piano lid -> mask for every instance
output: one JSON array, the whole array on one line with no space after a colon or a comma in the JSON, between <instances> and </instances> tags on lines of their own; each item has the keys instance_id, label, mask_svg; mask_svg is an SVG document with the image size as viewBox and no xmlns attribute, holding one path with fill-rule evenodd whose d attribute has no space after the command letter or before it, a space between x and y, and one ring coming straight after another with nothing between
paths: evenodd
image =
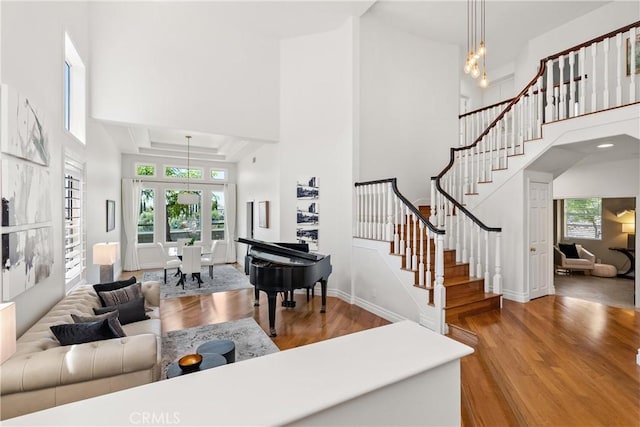
<instances>
[{"instance_id":1,"label":"piano lid","mask_svg":"<svg viewBox=\"0 0 640 427\"><path fill-rule=\"evenodd\" d=\"M317 262L325 257L324 255L299 251L297 250L287 248L273 243L247 238L238 238L237 242L246 244L265 252L284 256L300 258Z\"/></svg>"}]
</instances>

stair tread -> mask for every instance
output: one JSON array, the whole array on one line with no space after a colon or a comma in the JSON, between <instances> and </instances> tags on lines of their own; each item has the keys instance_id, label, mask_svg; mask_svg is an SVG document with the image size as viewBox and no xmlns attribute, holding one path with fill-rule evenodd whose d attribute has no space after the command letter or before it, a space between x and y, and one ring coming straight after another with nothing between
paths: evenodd
<instances>
[{"instance_id":1,"label":"stair tread","mask_svg":"<svg viewBox=\"0 0 640 427\"><path fill-rule=\"evenodd\" d=\"M445 309L449 309L463 306L478 302L497 298L501 297L501 294L488 293L484 292L472 295L462 296L464 297L453 298L447 302Z\"/></svg>"},{"instance_id":2,"label":"stair tread","mask_svg":"<svg viewBox=\"0 0 640 427\"><path fill-rule=\"evenodd\" d=\"M445 277L444 284L446 286L452 286L465 284L484 280L483 278L463 276L455 276L453 277Z\"/></svg>"}]
</instances>

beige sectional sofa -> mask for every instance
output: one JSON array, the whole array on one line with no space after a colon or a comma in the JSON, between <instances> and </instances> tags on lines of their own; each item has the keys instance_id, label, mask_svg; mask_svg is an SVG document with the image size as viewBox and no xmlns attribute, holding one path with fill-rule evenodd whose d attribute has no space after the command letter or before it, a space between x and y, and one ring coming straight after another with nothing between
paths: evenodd
<instances>
[{"instance_id":1,"label":"beige sectional sofa","mask_svg":"<svg viewBox=\"0 0 640 427\"><path fill-rule=\"evenodd\" d=\"M17 340L17 352L0 366L1 395L0 400L0 419L5 419L55 406L159 380L161 357L160 347L161 337L161 324L159 314L160 282L146 282L141 285L150 319L123 325L126 337L65 346L61 346L49 328L55 324L73 323L71 313L93 316L93 308L102 306L92 286L82 286L72 292L57 304L43 317Z\"/></svg>"}]
</instances>

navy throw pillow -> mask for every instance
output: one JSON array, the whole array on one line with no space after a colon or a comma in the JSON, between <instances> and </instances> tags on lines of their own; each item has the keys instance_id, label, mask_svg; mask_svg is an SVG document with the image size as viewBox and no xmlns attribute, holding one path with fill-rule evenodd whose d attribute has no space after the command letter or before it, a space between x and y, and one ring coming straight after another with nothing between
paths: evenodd
<instances>
[{"instance_id":1,"label":"navy throw pillow","mask_svg":"<svg viewBox=\"0 0 640 427\"><path fill-rule=\"evenodd\" d=\"M124 325L138 321L149 319L150 317L146 315L146 311L144 305L144 296L125 303L116 305L92 309L96 315L103 314L112 311L118 310L119 313L118 318L121 324Z\"/></svg>"},{"instance_id":2,"label":"navy throw pillow","mask_svg":"<svg viewBox=\"0 0 640 427\"><path fill-rule=\"evenodd\" d=\"M567 258L578 259L580 258L575 243L567 244L560 243L559 246L558 244L560 250Z\"/></svg>"},{"instance_id":3,"label":"navy throw pillow","mask_svg":"<svg viewBox=\"0 0 640 427\"><path fill-rule=\"evenodd\" d=\"M118 336L111 327L108 319L104 319L99 321L93 322L66 324L54 325L49 328L63 346L117 338Z\"/></svg>"},{"instance_id":4,"label":"navy throw pillow","mask_svg":"<svg viewBox=\"0 0 640 427\"><path fill-rule=\"evenodd\" d=\"M100 284L93 285L94 290L100 299L101 304L103 307L106 305L101 296L100 297L100 292L111 291L123 288L132 285L136 283L136 279L133 275L131 278L126 280Z\"/></svg>"}]
</instances>

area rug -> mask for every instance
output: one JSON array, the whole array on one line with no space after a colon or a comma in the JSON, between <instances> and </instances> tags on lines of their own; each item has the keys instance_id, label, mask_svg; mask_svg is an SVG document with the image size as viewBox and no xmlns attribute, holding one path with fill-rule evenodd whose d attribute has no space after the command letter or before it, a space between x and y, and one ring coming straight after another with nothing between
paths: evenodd
<instances>
[{"instance_id":1,"label":"area rug","mask_svg":"<svg viewBox=\"0 0 640 427\"><path fill-rule=\"evenodd\" d=\"M236 362L277 352L279 349L256 322L253 318L244 318L244 319L168 332L162 335L162 379L166 378L167 366L184 355L195 353L197 347L205 342L216 339L228 339L234 341Z\"/></svg>"},{"instance_id":2,"label":"area rug","mask_svg":"<svg viewBox=\"0 0 640 427\"><path fill-rule=\"evenodd\" d=\"M161 290L160 295L162 299L201 294L208 294L233 290L244 289L253 287L249 282L249 277L231 265L227 264L213 266L213 278L209 278L208 267L203 268L201 272L201 278L203 282L199 288L197 281L191 279L190 274L187 278L184 289L180 286L175 286L178 281L178 277L174 277L175 269L167 270L167 284L164 284L164 270L148 271L144 273L143 281L157 281L161 283Z\"/></svg>"}]
</instances>

